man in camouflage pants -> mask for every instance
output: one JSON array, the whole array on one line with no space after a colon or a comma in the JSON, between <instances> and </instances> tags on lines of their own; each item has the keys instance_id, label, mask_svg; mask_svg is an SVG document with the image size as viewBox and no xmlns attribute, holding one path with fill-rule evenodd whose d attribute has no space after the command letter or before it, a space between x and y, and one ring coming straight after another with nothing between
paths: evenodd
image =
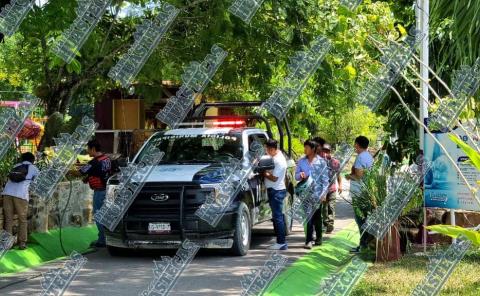
<instances>
[{"instance_id":1,"label":"man in camouflage pants","mask_svg":"<svg viewBox=\"0 0 480 296\"><path fill-rule=\"evenodd\" d=\"M335 207L336 200L337 196L337 187L339 193L342 194L342 179L339 171L340 169L340 162L336 159L331 156L331 146L326 143L323 146L318 148L319 149L318 154L326 160L329 170L330 183L332 184L329 189L327 194L325 203L323 207L323 223L326 228L326 234L332 233L334 229ZM334 178L336 173L336 181Z\"/></svg>"}]
</instances>

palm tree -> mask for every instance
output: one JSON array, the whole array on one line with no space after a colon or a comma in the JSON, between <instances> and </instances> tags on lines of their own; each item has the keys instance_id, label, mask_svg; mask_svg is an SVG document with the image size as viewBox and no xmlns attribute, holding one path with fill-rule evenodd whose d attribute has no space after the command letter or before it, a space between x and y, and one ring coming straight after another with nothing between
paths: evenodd
<instances>
[{"instance_id":1,"label":"palm tree","mask_svg":"<svg viewBox=\"0 0 480 296\"><path fill-rule=\"evenodd\" d=\"M462 65L472 66L477 58L480 57L480 0L430 0L430 67L445 81L451 85L453 71L460 69ZM403 108L398 107L399 102L394 95L387 99L380 109L380 113L387 116L386 130L396 132L397 141L387 146L387 150L393 161L398 161L409 156L415 158L416 152L418 135L415 124L409 120L409 116ZM412 1L406 0L388 0L390 6L395 15L398 22L407 28L415 25L414 9L412 9ZM395 86L412 110L418 110L418 96L405 81L400 80ZM470 101L468 108L475 112L475 117L480 118L480 98L477 94L474 101ZM447 96L446 92L434 78L431 83L441 96ZM419 82L415 77L411 77L415 81Z\"/></svg>"},{"instance_id":2,"label":"palm tree","mask_svg":"<svg viewBox=\"0 0 480 296\"><path fill-rule=\"evenodd\" d=\"M432 41L431 47L433 64L439 74L445 74L457 69L462 65L472 65L477 58L480 57L480 1L476 0L431 0L430 21Z\"/></svg>"}]
</instances>

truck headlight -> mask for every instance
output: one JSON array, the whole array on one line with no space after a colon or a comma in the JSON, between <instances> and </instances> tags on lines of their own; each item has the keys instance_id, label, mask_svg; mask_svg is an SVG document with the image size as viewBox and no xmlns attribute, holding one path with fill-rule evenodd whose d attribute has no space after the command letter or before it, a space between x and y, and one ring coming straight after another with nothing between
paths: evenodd
<instances>
[{"instance_id":1,"label":"truck headlight","mask_svg":"<svg viewBox=\"0 0 480 296\"><path fill-rule=\"evenodd\" d=\"M220 197L220 191L218 185L219 184L201 184L202 189L203 188L207 188L209 190L204 191L205 201L205 203L219 203L221 202Z\"/></svg>"}]
</instances>

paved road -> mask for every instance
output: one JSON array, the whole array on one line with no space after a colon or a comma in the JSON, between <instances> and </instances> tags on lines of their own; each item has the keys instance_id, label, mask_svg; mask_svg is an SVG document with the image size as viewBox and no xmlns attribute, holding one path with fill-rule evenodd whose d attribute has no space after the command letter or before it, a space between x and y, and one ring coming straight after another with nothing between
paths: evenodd
<instances>
[{"instance_id":1,"label":"paved road","mask_svg":"<svg viewBox=\"0 0 480 296\"><path fill-rule=\"evenodd\" d=\"M253 232L251 249L248 255L243 257L236 257L220 252L211 250L199 252L195 258L184 271L169 295L241 295L241 277L251 269L262 266L268 255L267 247L275 242L271 223L265 223L255 227ZM170 255L174 253L159 252L137 253L129 257L110 257L105 249L86 255L88 262L68 288L64 295L137 295L146 288L153 278L153 259L157 259L163 255ZM37 295L41 292L40 279L40 273L50 269L62 266L62 262L56 262L10 277L0 278L0 295ZM293 262L308 251L303 248L304 240L303 229L298 225L294 225L294 232L288 238L289 250L282 253L289 257L289 262ZM340 198L337 202L337 214L334 233L341 229L353 221L353 213L350 205ZM332 235L325 235L326 240ZM345 191L344 196L349 195Z\"/></svg>"}]
</instances>

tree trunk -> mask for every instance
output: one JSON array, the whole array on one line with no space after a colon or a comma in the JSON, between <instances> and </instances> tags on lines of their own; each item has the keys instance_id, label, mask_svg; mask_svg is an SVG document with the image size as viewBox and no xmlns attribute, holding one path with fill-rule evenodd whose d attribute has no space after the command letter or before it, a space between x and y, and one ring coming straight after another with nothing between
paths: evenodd
<instances>
[{"instance_id":1,"label":"tree trunk","mask_svg":"<svg viewBox=\"0 0 480 296\"><path fill-rule=\"evenodd\" d=\"M46 105L46 110L45 108L46 114L44 114L48 117L52 115L54 113L58 111L59 111L59 106L58 101L51 99L46 99L48 100L44 100L44 101Z\"/></svg>"},{"instance_id":2,"label":"tree trunk","mask_svg":"<svg viewBox=\"0 0 480 296\"><path fill-rule=\"evenodd\" d=\"M63 90L51 92L46 97L40 98L46 106L45 110L46 112L45 116L49 117L56 112L60 112L61 114L65 115L66 109L65 102L68 98L65 97L69 94L68 90L63 89ZM37 150L40 151L44 150L45 147L47 147L48 143L46 143L46 137L45 132L39 142L39 145L37 146ZM56 136L58 135L53 135Z\"/></svg>"}]
</instances>

